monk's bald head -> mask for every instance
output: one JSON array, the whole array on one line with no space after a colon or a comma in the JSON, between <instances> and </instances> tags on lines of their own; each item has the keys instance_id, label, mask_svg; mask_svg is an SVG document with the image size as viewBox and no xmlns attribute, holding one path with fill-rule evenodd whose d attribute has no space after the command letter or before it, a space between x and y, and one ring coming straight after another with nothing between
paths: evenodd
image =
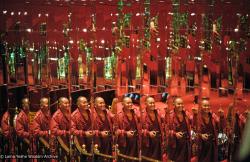
<instances>
[{"instance_id":1,"label":"monk's bald head","mask_svg":"<svg viewBox=\"0 0 250 162\"><path fill-rule=\"evenodd\" d=\"M23 110L28 111L29 111L29 104L30 106L29 98L26 97L22 99L22 106Z\"/></svg>"},{"instance_id":2,"label":"monk's bald head","mask_svg":"<svg viewBox=\"0 0 250 162\"><path fill-rule=\"evenodd\" d=\"M123 104L124 109L130 110L133 109L133 105L132 100L130 97L124 97L122 101L122 106Z\"/></svg>"},{"instance_id":3,"label":"monk's bald head","mask_svg":"<svg viewBox=\"0 0 250 162\"><path fill-rule=\"evenodd\" d=\"M95 108L101 110L105 110L106 109L105 105L106 106L104 99L101 97L96 97L95 100Z\"/></svg>"},{"instance_id":4,"label":"monk's bald head","mask_svg":"<svg viewBox=\"0 0 250 162\"><path fill-rule=\"evenodd\" d=\"M180 97L178 97L174 99L174 104L173 102L174 106L174 110L177 112L179 112L183 111L184 106L183 99Z\"/></svg>"},{"instance_id":5,"label":"monk's bald head","mask_svg":"<svg viewBox=\"0 0 250 162\"><path fill-rule=\"evenodd\" d=\"M145 101L146 107L147 109L151 110L155 110L155 101L153 97L147 97Z\"/></svg>"},{"instance_id":6,"label":"monk's bald head","mask_svg":"<svg viewBox=\"0 0 250 162\"><path fill-rule=\"evenodd\" d=\"M209 113L210 111L210 105L209 100L205 99L201 101L201 111L204 113Z\"/></svg>"},{"instance_id":7,"label":"monk's bald head","mask_svg":"<svg viewBox=\"0 0 250 162\"><path fill-rule=\"evenodd\" d=\"M77 101L77 105L79 109L85 110L89 108L88 106L88 102L86 98L86 97L81 96L79 97L78 97Z\"/></svg>"},{"instance_id":8,"label":"monk's bald head","mask_svg":"<svg viewBox=\"0 0 250 162\"><path fill-rule=\"evenodd\" d=\"M70 108L70 106L68 98L64 97L60 97L58 101L59 102L58 106L59 104L59 107L62 111L69 112Z\"/></svg>"},{"instance_id":9,"label":"monk's bald head","mask_svg":"<svg viewBox=\"0 0 250 162\"><path fill-rule=\"evenodd\" d=\"M49 109L49 102L48 98L44 97L40 99L40 109L43 111L48 111Z\"/></svg>"}]
</instances>

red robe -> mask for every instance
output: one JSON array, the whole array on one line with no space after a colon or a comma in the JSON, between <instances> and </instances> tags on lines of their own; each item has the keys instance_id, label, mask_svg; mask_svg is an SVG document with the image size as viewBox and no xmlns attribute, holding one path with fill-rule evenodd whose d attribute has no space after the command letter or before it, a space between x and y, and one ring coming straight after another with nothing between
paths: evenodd
<instances>
[{"instance_id":1,"label":"red robe","mask_svg":"<svg viewBox=\"0 0 250 162\"><path fill-rule=\"evenodd\" d=\"M225 119L223 118L219 119L215 114L210 114L210 119L208 124L205 123L203 118L201 116L198 120L198 135L199 133L198 142L198 161L201 162L217 162L218 160L218 142L217 138L218 136L218 132L223 132L223 130L225 127ZM209 137L207 141L202 140L201 138L201 134L206 134L204 133L209 134Z\"/></svg>"},{"instance_id":2,"label":"red robe","mask_svg":"<svg viewBox=\"0 0 250 162\"><path fill-rule=\"evenodd\" d=\"M33 131L34 135L40 137L38 136L48 137L49 135L49 123L51 119L51 118L50 114L44 114L40 109L36 114L33 121Z\"/></svg>"},{"instance_id":3,"label":"red robe","mask_svg":"<svg viewBox=\"0 0 250 162\"><path fill-rule=\"evenodd\" d=\"M142 132L142 155L147 157L152 158L156 160L162 160L163 150L162 148L164 148L164 129L163 115L162 117L157 109L155 112L156 117L155 119L157 120L152 121L145 109L141 114ZM150 130L151 131L157 131L157 134L155 138L151 138L149 135Z\"/></svg>"},{"instance_id":4,"label":"red robe","mask_svg":"<svg viewBox=\"0 0 250 162\"><path fill-rule=\"evenodd\" d=\"M168 142L168 156L170 160L181 162L189 162L191 159L191 133L190 135L191 129L191 121L190 116L186 113L188 112L183 111L183 117L184 117L182 122L178 120L178 119L175 113L173 112L170 114L169 115L167 123L167 129L166 134ZM175 135L178 132L182 132L184 133L183 138L179 139L177 139Z\"/></svg>"},{"instance_id":5,"label":"red robe","mask_svg":"<svg viewBox=\"0 0 250 162\"><path fill-rule=\"evenodd\" d=\"M29 118L27 114L22 110L21 111L18 115L16 119L16 128L15 128L18 139L17 144L18 142L18 150L19 154L21 154L25 155L29 153L30 153L30 143L29 122Z\"/></svg>"},{"instance_id":6,"label":"red robe","mask_svg":"<svg viewBox=\"0 0 250 162\"><path fill-rule=\"evenodd\" d=\"M55 154L56 150L55 150L56 148L59 149L58 152L58 158L62 160L63 159L69 155L69 151L70 145L69 141L70 127L70 119L64 115L60 109L58 109L54 114L50 122L50 127L51 133L53 140L56 140L56 138L58 142L58 146L55 146L55 143L52 143L51 149L51 153L54 154ZM62 143L60 143L60 140L62 140ZM66 161L69 160L68 158Z\"/></svg>"},{"instance_id":7,"label":"red robe","mask_svg":"<svg viewBox=\"0 0 250 162\"><path fill-rule=\"evenodd\" d=\"M5 138L10 138L11 134L10 120L9 122L10 118L10 116L8 111L6 111L3 116L1 122L1 124L2 132Z\"/></svg>"},{"instance_id":8,"label":"red robe","mask_svg":"<svg viewBox=\"0 0 250 162\"><path fill-rule=\"evenodd\" d=\"M87 152L91 152L91 150L92 138L87 138L85 135L85 131L90 131L94 129L92 124L93 118L92 120L92 115L91 111L88 110L88 120L84 118L84 117L79 110L80 109L76 109L71 115L71 131L72 135L74 135L77 139L81 147L84 144L86 147Z\"/></svg>"},{"instance_id":9,"label":"red robe","mask_svg":"<svg viewBox=\"0 0 250 162\"><path fill-rule=\"evenodd\" d=\"M27 114L22 110L18 115L16 121L16 132L19 137L24 138L29 138L29 118Z\"/></svg>"},{"instance_id":10,"label":"red robe","mask_svg":"<svg viewBox=\"0 0 250 162\"><path fill-rule=\"evenodd\" d=\"M117 137L117 145L118 143L120 153L130 156L135 157L139 157L140 139L141 135L140 134L141 130L140 121L140 115L137 110L136 113L133 113L133 117L132 120L129 120L126 114L122 111L118 113L115 119L116 119L115 126L115 131L118 130L120 130L121 134ZM128 138L126 134L126 131L135 131L135 135L132 137ZM128 161L130 160L125 160Z\"/></svg>"},{"instance_id":11,"label":"red robe","mask_svg":"<svg viewBox=\"0 0 250 162\"><path fill-rule=\"evenodd\" d=\"M50 114L44 114L40 109L36 114L33 120L33 122L32 124L34 137L36 137L34 146L36 146L36 148L33 148L40 154L41 154L49 153L49 123L51 119L51 118Z\"/></svg>"},{"instance_id":12,"label":"red robe","mask_svg":"<svg viewBox=\"0 0 250 162\"><path fill-rule=\"evenodd\" d=\"M14 129L10 124L10 115L8 111L6 111L3 116L1 122L1 126L4 139L2 149L3 149L3 153L6 154L11 154L15 151L14 150L13 133Z\"/></svg>"},{"instance_id":13,"label":"red robe","mask_svg":"<svg viewBox=\"0 0 250 162\"><path fill-rule=\"evenodd\" d=\"M94 143L97 144L98 144L98 148L101 153L105 154L112 155L112 151L113 137L112 139L113 131L113 119L114 115L108 110L106 110L108 109L104 110L105 115L105 119L103 121L101 118L97 113L96 111L94 112L96 115L96 117L94 121L94 128L99 131L97 131L96 136ZM105 138L101 137L100 131L109 131L110 133L110 135L109 136ZM99 157L98 161L101 161L106 160L100 157Z\"/></svg>"}]
</instances>

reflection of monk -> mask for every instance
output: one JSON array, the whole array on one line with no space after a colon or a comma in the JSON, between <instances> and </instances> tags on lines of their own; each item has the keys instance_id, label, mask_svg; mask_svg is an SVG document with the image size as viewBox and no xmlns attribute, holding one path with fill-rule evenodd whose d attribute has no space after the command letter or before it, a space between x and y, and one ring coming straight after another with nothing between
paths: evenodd
<instances>
[{"instance_id":1,"label":"reflection of monk","mask_svg":"<svg viewBox=\"0 0 250 162\"><path fill-rule=\"evenodd\" d=\"M30 149L29 147L30 143L29 123L29 115L28 117L29 111L29 100L28 98L24 98L23 100L22 98L22 109L20 113L18 115L16 121L16 131L18 138L18 151L20 155L27 155L29 153Z\"/></svg>"},{"instance_id":2,"label":"reflection of monk","mask_svg":"<svg viewBox=\"0 0 250 162\"><path fill-rule=\"evenodd\" d=\"M92 159L80 154L83 149L84 149L89 153L91 152L92 140L94 133L92 130L93 129L92 124L94 119L92 119L92 113L90 109L89 108L87 100L85 97L80 96L77 100L77 108L71 115L71 131L73 136L74 134L74 143L78 152L77 154L80 155L80 161L89 161Z\"/></svg>"},{"instance_id":3,"label":"reflection of monk","mask_svg":"<svg viewBox=\"0 0 250 162\"><path fill-rule=\"evenodd\" d=\"M174 112L170 114L168 124L167 137L169 142L168 149L169 159L173 161L180 162L189 162L191 159L191 134L190 136L191 127L190 118L187 113L182 109L184 108L183 101L182 99L178 97L174 101Z\"/></svg>"},{"instance_id":4,"label":"reflection of monk","mask_svg":"<svg viewBox=\"0 0 250 162\"><path fill-rule=\"evenodd\" d=\"M97 139L95 140L95 144L99 145L98 146L99 151L104 154L111 155L112 155L112 143L113 125L113 120L112 122L113 115L106 107L104 99L100 97L97 97L95 100L95 110L97 114L96 117L94 127L98 130ZM109 158L98 156L96 160L99 162L107 161L111 161L111 159L107 159Z\"/></svg>"},{"instance_id":5,"label":"reflection of monk","mask_svg":"<svg viewBox=\"0 0 250 162\"><path fill-rule=\"evenodd\" d=\"M14 153L14 149L13 140L14 140L13 135L14 135L13 133L14 129L10 124L10 115L9 111L6 111L3 116L1 121L0 136L0 138L2 134L3 135L2 139L0 139L1 140L2 140L1 148L2 147L0 150L3 152L0 152L3 155L12 154Z\"/></svg>"},{"instance_id":6,"label":"reflection of monk","mask_svg":"<svg viewBox=\"0 0 250 162\"><path fill-rule=\"evenodd\" d=\"M62 97L59 99L59 108L54 114L51 120L50 124L51 134L54 140L57 141L58 141L58 146L53 145L52 148L52 152L53 154L55 150L53 149L57 149L58 160L67 162L69 160L69 156L70 150L69 151L70 145L69 141L70 129L70 107L68 98Z\"/></svg>"},{"instance_id":7,"label":"reflection of monk","mask_svg":"<svg viewBox=\"0 0 250 162\"><path fill-rule=\"evenodd\" d=\"M162 151L163 146L164 134L164 130L163 119L160 115L158 111L155 107L155 102L154 98L150 97L149 96L146 100L146 106L145 110L143 110L141 114L142 132L142 155L149 158L157 160L162 160L163 150Z\"/></svg>"},{"instance_id":8,"label":"reflection of monk","mask_svg":"<svg viewBox=\"0 0 250 162\"><path fill-rule=\"evenodd\" d=\"M48 98L42 98L40 101L40 109L36 114L32 123L34 135L36 138L37 150L38 155L49 154L49 133L50 135L49 127L49 123L51 119L48 103ZM40 161L40 159L37 160Z\"/></svg>"},{"instance_id":9,"label":"reflection of monk","mask_svg":"<svg viewBox=\"0 0 250 162\"><path fill-rule=\"evenodd\" d=\"M139 140L140 136L139 131L140 133L139 117L139 113L135 113L135 111L133 108L133 106L131 98L127 97L126 96L123 100L122 104L123 106L123 110L117 114L116 120L117 120L115 128L116 132L117 133L115 133L118 139L117 144L118 144L120 153L133 157L139 157ZM131 160L125 159L124 159L120 161L124 161L128 162Z\"/></svg>"},{"instance_id":10,"label":"reflection of monk","mask_svg":"<svg viewBox=\"0 0 250 162\"><path fill-rule=\"evenodd\" d=\"M208 100L203 100L201 104L201 115L198 122L198 132L199 136L198 141L198 161L201 162L217 162L218 160L218 143L217 139L218 133L225 125L225 122L223 117L221 114L221 119L218 118L215 114L210 112L210 104Z\"/></svg>"}]
</instances>

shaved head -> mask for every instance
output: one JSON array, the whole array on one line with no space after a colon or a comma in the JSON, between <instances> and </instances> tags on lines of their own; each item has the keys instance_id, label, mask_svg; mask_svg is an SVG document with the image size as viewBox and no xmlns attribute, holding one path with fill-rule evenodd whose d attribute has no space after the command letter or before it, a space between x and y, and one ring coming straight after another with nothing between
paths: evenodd
<instances>
[{"instance_id":1,"label":"shaved head","mask_svg":"<svg viewBox=\"0 0 250 162\"><path fill-rule=\"evenodd\" d=\"M122 101L122 104L125 109L129 110L133 109L133 105L132 100L130 97L124 97Z\"/></svg>"},{"instance_id":2,"label":"shaved head","mask_svg":"<svg viewBox=\"0 0 250 162\"><path fill-rule=\"evenodd\" d=\"M58 101L59 101L59 108L64 112L70 112L70 106L68 98L64 97L60 97Z\"/></svg>"},{"instance_id":3,"label":"shaved head","mask_svg":"<svg viewBox=\"0 0 250 162\"><path fill-rule=\"evenodd\" d=\"M44 97L40 99L40 108L42 111L46 111L45 112L49 110L49 105L48 107L49 103L49 102L48 98Z\"/></svg>"},{"instance_id":4,"label":"shaved head","mask_svg":"<svg viewBox=\"0 0 250 162\"><path fill-rule=\"evenodd\" d=\"M145 105L146 103L146 108L150 110L155 110L155 101L153 97L148 97L147 96L146 101Z\"/></svg>"},{"instance_id":5,"label":"shaved head","mask_svg":"<svg viewBox=\"0 0 250 162\"><path fill-rule=\"evenodd\" d=\"M184 106L183 101L184 100L180 97L178 97L174 99L174 103L172 104L174 104L174 108L176 112L180 112L183 111Z\"/></svg>"},{"instance_id":6,"label":"shaved head","mask_svg":"<svg viewBox=\"0 0 250 162\"><path fill-rule=\"evenodd\" d=\"M22 99L22 107L24 111L29 111L29 107L30 101L29 103L29 98L26 97Z\"/></svg>"},{"instance_id":7,"label":"shaved head","mask_svg":"<svg viewBox=\"0 0 250 162\"><path fill-rule=\"evenodd\" d=\"M106 109L106 105L104 99L101 97L96 97L95 100L95 107L100 110L105 110Z\"/></svg>"},{"instance_id":8,"label":"shaved head","mask_svg":"<svg viewBox=\"0 0 250 162\"><path fill-rule=\"evenodd\" d=\"M209 113L210 111L210 104L208 100L204 99L203 101L202 99L201 106L201 111L204 113Z\"/></svg>"},{"instance_id":9,"label":"shaved head","mask_svg":"<svg viewBox=\"0 0 250 162\"><path fill-rule=\"evenodd\" d=\"M89 108L88 106L88 102L86 98L82 96L81 96L79 97L78 97L77 101L77 105L79 109L85 110Z\"/></svg>"}]
</instances>

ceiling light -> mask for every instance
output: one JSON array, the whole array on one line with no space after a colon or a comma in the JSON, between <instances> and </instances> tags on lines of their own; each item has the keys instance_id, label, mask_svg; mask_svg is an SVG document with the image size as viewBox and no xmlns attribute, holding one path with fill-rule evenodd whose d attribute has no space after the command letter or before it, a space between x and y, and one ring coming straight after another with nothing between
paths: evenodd
<instances>
[{"instance_id":1,"label":"ceiling light","mask_svg":"<svg viewBox=\"0 0 250 162\"><path fill-rule=\"evenodd\" d=\"M27 15L27 12L25 10L24 15Z\"/></svg>"},{"instance_id":2,"label":"ceiling light","mask_svg":"<svg viewBox=\"0 0 250 162\"><path fill-rule=\"evenodd\" d=\"M31 32L31 29L29 28L25 30L28 32Z\"/></svg>"},{"instance_id":3,"label":"ceiling light","mask_svg":"<svg viewBox=\"0 0 250 162\"><path fill-rule=\"evenodd\" d=\"M3 14L7 14L7 10L3 10Z\"/></svg>"},{"instance_id":4,"label":"ceiling light","mask_svg":"<svg viewBox=\"0 0 250 162\"><path fill-rule=\"evenodd\" d=\"M235 27L234 32L238 32L239 30L240 29L236 28Z\"/></svg>"},{"instance_id":5,"label":"ceiling light","mask_svg":"<svg viewBox=\"0 0 250 162\"><path fill-rule=\"evenodd\" d=\"M14 12L11 12L11 15L14 15Z\"/></svg>"}]
</instances>

